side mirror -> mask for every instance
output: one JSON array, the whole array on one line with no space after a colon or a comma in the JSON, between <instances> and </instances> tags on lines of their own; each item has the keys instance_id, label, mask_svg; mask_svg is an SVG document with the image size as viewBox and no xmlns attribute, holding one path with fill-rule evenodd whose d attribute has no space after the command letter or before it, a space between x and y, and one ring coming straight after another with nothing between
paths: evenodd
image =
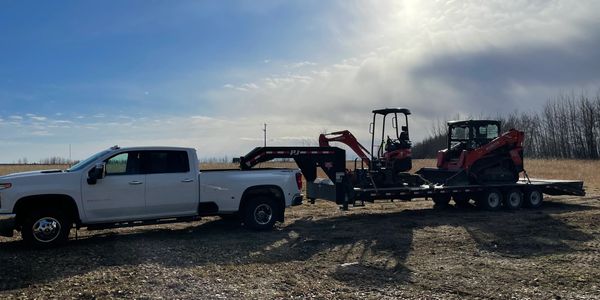
<instances>
[{"instance_id":1,"label":"side mirror","mask_svg":"<svg viewBox=\"0 0 600 300\"><path fill-rule=\"evenodd\" d=\"M94 168L93 168L89 171L88 176L87 182L91 185L96 184L98 179L100 179L104 178L105 172L105 164L103 163L99 163L97 164L96 164Z\"/></svg>"}]
</instances>

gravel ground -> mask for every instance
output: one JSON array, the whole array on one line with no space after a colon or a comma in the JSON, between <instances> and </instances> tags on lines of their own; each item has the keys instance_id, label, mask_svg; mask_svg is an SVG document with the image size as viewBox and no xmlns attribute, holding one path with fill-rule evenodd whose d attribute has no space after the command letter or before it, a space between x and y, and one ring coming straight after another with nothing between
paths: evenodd
<instances>
[{"instance_id":1,"label":"gravel ground","mask_svg":"<svg viewBox=\"0 0 600 300\"><path fill-rule=\"evenodd\" d=\"M237 222L218 218L205 218L197 222L95 231L79 230L77 240L73 230L71 242L61 248L43 251L26 249L19 238L0 238L0 298L39 299L105 299L109 298L146 299L248 299L385 299L408 298L445 299L480 298L559 299L600 298L600 193L584 197L550 197L542 210L485 212L467 208L434 209L429 201L377 203L343 212L330 202L319 201L314 205L307 204L287 210L286 221L270 232L253 232L240 227Z\"/></svg>"}]
</instances>

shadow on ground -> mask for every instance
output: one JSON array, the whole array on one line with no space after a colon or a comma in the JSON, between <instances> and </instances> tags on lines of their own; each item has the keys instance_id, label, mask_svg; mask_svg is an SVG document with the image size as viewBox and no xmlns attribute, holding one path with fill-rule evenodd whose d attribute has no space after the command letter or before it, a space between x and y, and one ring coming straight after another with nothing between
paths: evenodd
<instances>
[{"instance_id":1,"label":"shadow on ground","mask_svg":"<svg viewBox=\"0 0 600 300\"><path fill-rule=\"evenodd\" d=\"M11 290L39 283L47 283L94 271L100 268L157 264L172 268L199 266L211 264L225 265L238 264L274 264L284 262L294 262L327 260L327 264L337 263L332 275L337 280L360 285L381 285L381 277L397 283L410 282L411 271L404 266L412 247L413 234L417 229L445 226L464 228L470 235L479 249L515 257L525 257L573 251L569 243L588 241L594 237L550 216L561 213L597 209L590 206L548 202L543 210L504 211L493 213L478 211L471 209L415 209L384 213L363 212L322 219L308 217L297 219L269 232L253 232L240 227L236 222L228 220L216 220L196 225L172 227L168 226L145 228L125 232L116 230L92 235L76 240L61 248L42 251L27 249L20 240L0 243L0 290Z\"/></svg>"}]
</instances>

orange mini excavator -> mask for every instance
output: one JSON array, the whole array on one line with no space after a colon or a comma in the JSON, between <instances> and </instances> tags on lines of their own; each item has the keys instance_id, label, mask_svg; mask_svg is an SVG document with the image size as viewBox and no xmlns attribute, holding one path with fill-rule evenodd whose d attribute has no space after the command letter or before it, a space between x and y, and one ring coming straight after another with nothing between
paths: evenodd
<instances>
[{"instance_id":1,"label":"orange mini excavator","mask_svg":"<svg viewBox=\"0 0 600 300\"><path fill-rule=\"evenodd\" d=\"M363 145L359 143L355 136L347 130L321 134L319 137L319 145L322 147L329 147L331 142L340 142L349 146L368 167L359 169L355 167L355 171L349 171L352 175L355 184L361 186L380 187L401 186L406 185L413 186L422 184L423 180L418 176L407 173L412 167L412 154L411 150L412 144L409 137L408 117L411 113L407 108L386 108L372 111L373 115L373 120L370 125L371 143L371 151L367 150ZM393 132L393 137L385 134L387 117L393 115L390 121ZM381 118L381 140L376 143L376 121ZM398 126L398 119L399 115L404 119L404 126Z\"/></svg>"}]
</instances>

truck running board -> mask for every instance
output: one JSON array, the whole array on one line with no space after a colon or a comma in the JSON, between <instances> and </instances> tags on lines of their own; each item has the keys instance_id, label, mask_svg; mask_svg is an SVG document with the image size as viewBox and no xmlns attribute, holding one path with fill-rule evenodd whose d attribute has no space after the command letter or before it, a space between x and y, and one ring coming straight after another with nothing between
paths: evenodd
<instances>
[{"instance_id":1,"label":"truck running board","mask_svg":"<svg viewBox=\"0 0 600 300\"><path fill-rule=\"evenodd\" d=\"M188 222L197 221L201 219L200 217L196 216L192 216L190 217L183 217L162 219L144 220L133 221L110 223L105 223L91 224L86 226L88 230L99 230L115 228L129 227L150 225L165 224L180 222Z\"/></svg>"}]
</instances>

